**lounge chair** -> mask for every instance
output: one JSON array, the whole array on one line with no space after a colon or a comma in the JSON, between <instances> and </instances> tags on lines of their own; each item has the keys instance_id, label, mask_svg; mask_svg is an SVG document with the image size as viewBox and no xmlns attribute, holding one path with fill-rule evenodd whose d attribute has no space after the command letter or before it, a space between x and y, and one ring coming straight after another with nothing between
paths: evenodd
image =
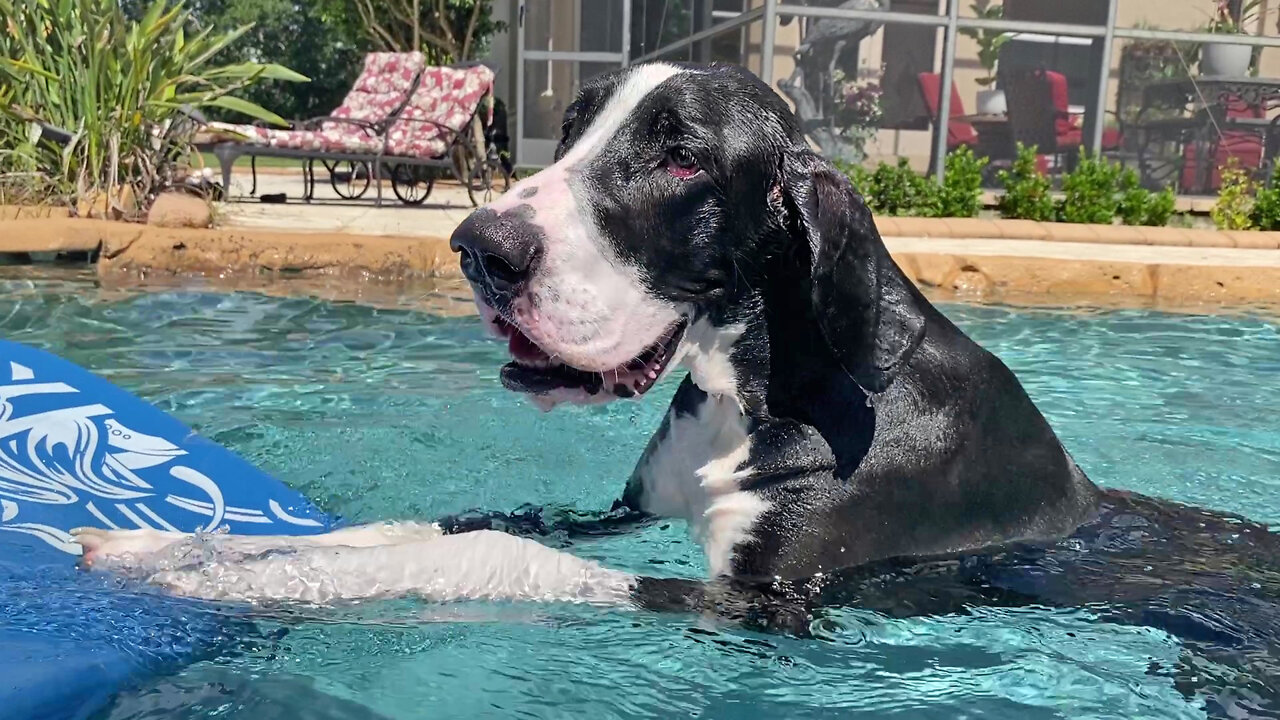
<instances>
[{"instance_id":1,"label":"lounge chair","mask_svg":"<svg viewBox=\"0 0 1280 720\"><path fill-rule=\"evenodd\" d=\"M448 169L466 189L472 204L476 206L475 189L488 191L495 169L501 168L497 154L485 131L492 121L494 72L480 63L422 69L413 82L407 100L399 104L383 123L344 122L327 131L323 117L315 130L270 130L253 126L243 127L249 142L222 143L214 150L223 166L224 181L229 181L230 162L239 155L252 153L305 159L304 174L310 200L315 185L314 162L321 161L334 174L332 163L350 162L353 175L363 168L376 187L377 201L381 205L383 168L389 168L393 191L406 204L421 204L430 192L437 169Z\"/></svg>"},{"instance_id":2,"label":"lounge chair","mask_svg":"<svg viewBox=\"0 0 1280 720\"><path fill-rule=\"evenodd\" d=\"M240 156L297 158L309 162L323 155L367 155L380 150L383 136L393 117L406 103L426 65L424 54L419 52L401 53L377 52L366 55L362 71L341 104L331 114L296 123L289 129L263 127L259 125L211 123L208 129L217 136L237 138L216 144L213 151L220 163L224 188L229 188L232 165ZM313 173L308 169L308 185L305 195L309 200L314 190ZM329 157L325 163L333 175L336 164L347 158ZM335 191L352 200L365 191L343 193L335 183ZM252 194L256 189L256 163L253 164L254 177ZM354 167L349 171L354 175L358 169Z\"/></svg>"},{"instance_id":3,"label":"lounge chair","mask_svg":"<svg viewBox=\"0 0 1280 720\"><path fill-rule=\"evenodd\" d=\"M495 149L484 131L493 121L493 71L480 63L470 65L427 68L406 104L393 120L386 134L379 164L390 167L393 192L405 204L421 204L430 192L433 180L432 169L447 168L466 189L473 205L478 204L473 193L476 189L487 191L492 180L492 171L500 166Z\"/></svg>"}]
</instances>

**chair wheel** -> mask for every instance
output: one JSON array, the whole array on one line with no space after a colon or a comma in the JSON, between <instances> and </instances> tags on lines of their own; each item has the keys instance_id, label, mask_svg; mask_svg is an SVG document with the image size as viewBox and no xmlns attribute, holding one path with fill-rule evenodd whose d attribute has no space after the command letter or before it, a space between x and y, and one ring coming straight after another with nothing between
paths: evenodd
<instances>
[{"instance_id":1,"label":"chair wheel","mask_svg":"<svg viewBox=\"0 0 1280 720\"><path fill-rule=\"evenodd\" d=\"M430 168L418 165L410 165L401 163L393 166L391 170L392 190L396 197L404 204L414 206L421 205L431 193L434 183L434 174Z\"/></svg>"}]
</instances>

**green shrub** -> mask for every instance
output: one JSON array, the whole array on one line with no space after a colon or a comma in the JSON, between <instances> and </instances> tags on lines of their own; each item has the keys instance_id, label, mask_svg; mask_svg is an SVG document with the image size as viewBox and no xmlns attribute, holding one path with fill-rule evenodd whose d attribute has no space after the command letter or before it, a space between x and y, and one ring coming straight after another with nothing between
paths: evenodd
<instances>
[{"instance_id":1,"label":"green shrub","mask_svg":"<svg viewBox=\"0 0 1280 720\"><path fill-rule=\"evenodd\" d=\"M846 166L845 170L855 187L863 196L869 208L875 213L892 216L916 215L921 216L936 216L938 204L937 186L932 180L921 175L911 168L905 158L900 158L896 165L880 163L875 170L869 172L857 166Z\"/></svg>"},{"instance_id":2,"label":"green shrub","mask_svg":"<svg viewBox=\"0 0 1280 720\"><path fill-rule=\"evenodd\" d=\"M1221 182L1218 199L1210 213L1216 227L1225 230L1244 230L1253 228L1252 212L1254 203L1252 197L1253 184L1233 156L1221 173Z\"/></svg>"},{"instance_id":3,"label":"green shrub","mask_svg":"<svg viewBox=\"0 0 1280 720\"><path fill-rule=\"evenodd\" d=\"M1118 188L1120 193L1118 201L1117 213L1124 225L1140 225L1144 224L1151 195L1150 191L1140 187L1140 181L1136 172L1131 168L1126 168L1119 176Z\"/></svg>"},{"instance_id":4,"label":"green shrub","mask_svg":"<svg viewBox=\"0 0 1280 720\"><path fill-rule=\"evenodd\" d=\"M1166 226L1175 211L1175 194L1167 188L1157 193L1153 193L1139 186L1139 177L1132 168L1126 168L1120 173L1118 185L1119 193L1117 213L1124 225Z\"/></svg>"},{"instance_id":5,"label":"green shrub","mask_svg":"<svg viewBox=\"0 0 1280 720\"><path fill-rule=\"evenodd\" d=\"M998 210L1004 218L1046 221L1054 220L1054 207L1050 191L1050 182L1048 177L1038 171L1035 146L1026 147L1018 143L1016 158L1009 170L1001 170L998 174L998 179L1005 190L998 203Z\"/></svg>"},{"instance_id":6,"label":"green shrub","mask_svg":"<svg viewBox=\"0 0 1280 720\"><path fill-rule=\"evenodd\" d=\"M1119 166L1099 156L1089 155L1082 150L1076 168L1063 179L1063 197L1058 208L1059 220L1070 223L1111 224L1115 218L1119 204L1116 192L1121 173ZM1145 214L1145 197L1141 205Z\"/></svg>"},{"instance_id":7,"label":"green shrub","mask_svg":"<svg viewBox=\"0 0 1280 720\"><path fill-rule=\"evenodd\" d=\"M11 119L0 127L0 147L14 149L68 200L123 197L122 188L129 187L144 206L167 181L175 160L191 152L192 123L181 122L183 107L227 109L270 122L283 123L276 115L233 94L264 78L305 82L306 78L278 65L246 62L219 67L210 61L250 28L246 26L225 34L208 30L186 33L193 17L180 5L158 0L137 21L127 19L118 0L0 0L0 15L8 25L0 35L0 82L8 101L0 107ZM63 128L74 136L65 148L31 140L32 120Z\"/></svg>"},{"instance_id":8,"label":"green shrub","mask_svg":"<svg viewBox=\"0 0 1280 720\"><path fill-rule=\"evenodd\" d=\"M1250 216L1251 225L1260 230L1271 231L1280 230L1280 189L1272 184L1258 190L1254 198Z\"/></svg>"},{"instance_id":9,"label":"green shrub","mask_svg":"<svg viewBox=\"0 0 1280 720\"><path fill-rule=\"evenodd\" d=\"M924 177L911 168L905 158L900 158L896 165L881 163L871 175L870 186L871 196L867 199L873 210L892 216L919 215L930 216L934 213L937 201L936 185L929 179Z\"/></svg>"},{"instance_id":10,"label":"green shrub","mask_svg":"<svg viewBox=\"0 0 1280 720\"><path fill-rule=\"evenodd\" d=\"M1159 192L1151 194L1148 199L1147 211L1142 224L1149 226L1167 226L1175 213L1176 197L1172 189L1166 188Z\"/></svg>"},{"instance_id":11,"label":"green shrub","mask_svg":"<svg viewBox=\"0 0 1280 720\"><path fill-rule=\"evenodd\" d=\"M988 162L987 158L977 158L969 147L962 147L946 155L944 181L939 193L936 205L937 217L977 217L980 208L982 172Z\"/></svg>"}]
</instances>

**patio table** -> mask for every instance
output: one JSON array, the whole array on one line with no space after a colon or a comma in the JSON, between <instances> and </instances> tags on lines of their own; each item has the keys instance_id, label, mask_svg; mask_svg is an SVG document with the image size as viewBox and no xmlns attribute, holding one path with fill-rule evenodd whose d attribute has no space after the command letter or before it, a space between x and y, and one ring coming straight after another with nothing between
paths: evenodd
<instances>
[{"instance_id":1,"label":"patio table","mask_svg":"<svg viewBox=\"0 0 1280 720\"><path fill-rule=\"evenodd\" d=\"M952 120L967 123L973 126L978 136L978 141L974 150L977 155L995 161L1014 159L1016 152L1012 132L1006 114L972 114L953 117Z\"/></svg>"},{"instance_id":2,"label":"patio table","mask_svg":"<svg viewBox=\"0 0 1280 720\"><path fill-rule=\"evenodd\" d=\"M1278 143L1276 118L1270 116L1270 111L1280 106L1280 78L1208 76L1155 80L1143 87L1142 104L1132 129L1138 136L1139 167L1146 185L1166 184L1166 180L1186 180L1180 171L1188 158L1187 148L1192 148L1196 173L1179 190L1185 194L1211 193L1216 148L1227 132L1254 134L1260 138L1264 149L1261 167L1253 169L1260 174L1269 174L1274 162L1274 148ZM1226 110L1232 105L1258 109L1262 117L1234 117Z\"/></svg>"}]
</instances>

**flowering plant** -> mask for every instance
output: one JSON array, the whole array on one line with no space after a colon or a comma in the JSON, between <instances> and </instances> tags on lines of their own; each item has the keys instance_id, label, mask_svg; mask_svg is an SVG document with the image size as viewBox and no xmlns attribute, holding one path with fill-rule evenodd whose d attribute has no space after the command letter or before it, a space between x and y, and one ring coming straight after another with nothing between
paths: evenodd
<instances>
[{"instance_id":1,"label":"flowering plant","mask_svg":"<svg viewBox=\"0 0 1280 720\"><path fill-rule=\"evenodd\" d=\"M874 82L845 82L842 75L836 75L834 84L836 89L835 107L832 118L832 123L844 145L845 158L854 162L859 162L866 157L866 144L877 132L883 115L881 102L882 90L879 84Z\"/></svg>"},{"instance_id":2,"label":"flowering plant","mask_svg":"<svg viewBox=\"0 0 1280 720\"><path fill-rule=\"evenodd\" d=\"M883 93L879 84L873 82L861 83L853 83L841 84L834 121L843 134L864 127L877 128L882 115L881 98Z\"/></svg>"}]
</instances>

